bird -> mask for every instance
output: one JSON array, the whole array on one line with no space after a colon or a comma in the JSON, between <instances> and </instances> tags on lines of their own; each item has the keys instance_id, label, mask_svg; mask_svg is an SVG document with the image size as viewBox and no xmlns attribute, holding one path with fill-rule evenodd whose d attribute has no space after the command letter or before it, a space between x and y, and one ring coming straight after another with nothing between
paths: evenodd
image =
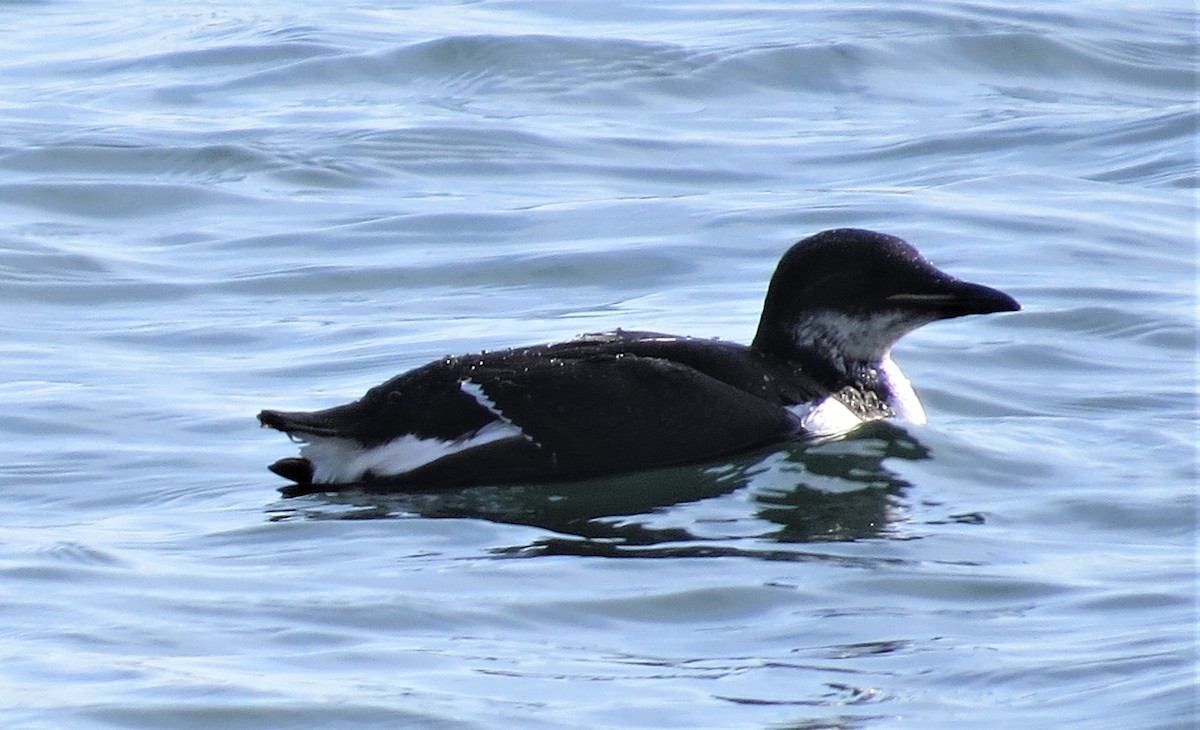
<instances>
[{"instance_id":1,"label":"bird","mask_svg":"<svg viewBox=\"0 0 1200 730\"><path fill-rule=\"evenodd\" d=\"M841 435L866 422L892 417L921 425L927 418L911 384L891 358L892 347L904 335L930 322L970 315L1020 311L1020 303L1002 291L953 277L937 268L903 238L865 229L837 228L806 237L786 250L770 279L756 332L749 345L718 339L616 329L558 342L444 357L389 379L353 402L317 411L262 410L257 417L262 426L283 432L301 445L300 456L283 458L267 468L293 483L280 489L286 497L348 489L385 492L572 480L709 461L788 440Z\"/></svg>"}]
</instances>

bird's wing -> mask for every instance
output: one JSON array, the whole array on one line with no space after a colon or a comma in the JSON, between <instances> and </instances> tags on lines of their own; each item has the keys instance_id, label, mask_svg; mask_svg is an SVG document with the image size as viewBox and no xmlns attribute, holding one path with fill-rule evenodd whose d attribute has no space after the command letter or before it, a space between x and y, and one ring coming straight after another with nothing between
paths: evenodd
<instances>
[{"instance_id":1,"label":"bird's wing","mask_svg":"<svg viewBox=\"0 0 1200 730\"><path fill-rule=\"evenodd\" d=\"M692 462L735 452L790 436L798 430L796 419L782 406L754 396L685 365L660 358L620 355L575 359L537 360L527 364L507 363L502 367L477 366L469 377L495 413L554 456L560 476L630 470Z\"/></svg>"}]
</instances>

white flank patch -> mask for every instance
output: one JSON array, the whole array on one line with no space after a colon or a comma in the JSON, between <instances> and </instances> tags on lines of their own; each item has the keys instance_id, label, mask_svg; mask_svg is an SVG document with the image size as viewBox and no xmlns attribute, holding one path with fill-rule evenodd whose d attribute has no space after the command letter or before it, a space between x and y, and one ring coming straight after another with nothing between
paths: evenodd
<instances>
[{"instance_id":1,"label":"white flank patch","mask_svg":"<svg viewBox=\"0 0 1200 730\"><path fill-rule=\"evenodd\" d=\"M313 465L313 482L329 484L360 482L369 472L375 478L401 475L443 457L506 438L517 436L533 440L501 412L483 390L481 385L470 380L464 380L459 383L459 388L499 419L462 438L450 440L423 438L407 434L380 445L367 448L352 438L307 436L299 453Z\"/></svg>"},{"instance_id":2,"label":"white flank patch","mask_svg":"<svg viewBox=\"0 0 1200 730\"><path fill-rule=\"evenodd\" d=\"M542 445L523 431L519 426L503 413L491 398L484 391L482 385L471 380L466 379L459 382L460 390L474 398L479 404L499 419L499 421L513 430L508 435L518 435L535 444Z\"/></svg>"},{"instance_id":3,"label":"white flank patch","mask_svg":"<svg viewBox=\"0 0 1200 730\"><path fill-rule=\"evenodd\" d=\"M471 380L466 379L459 382L459 386L460 390L475 399L477 403L503 421L511 424L511 420L506 417L499 409L492 399L484 392L482 385Z\"/></svg>"},{"instance_id":4,"label":"white flank patch","mask_svg":"<svg viewBox=\"0 0 1200 730\"><path fill-rule=\"evenodd\" d=\"M368 472L376 478L400 475L448 455L515 435L523 435L519 429L505 421L496 421L485 426L469 436L455 440L427 439L408 434L381 445L367 448L352 439L337 437L310 437L299 453L313 465L313 482L330 484L359 482Z\"/></svg>"}]
</instances>

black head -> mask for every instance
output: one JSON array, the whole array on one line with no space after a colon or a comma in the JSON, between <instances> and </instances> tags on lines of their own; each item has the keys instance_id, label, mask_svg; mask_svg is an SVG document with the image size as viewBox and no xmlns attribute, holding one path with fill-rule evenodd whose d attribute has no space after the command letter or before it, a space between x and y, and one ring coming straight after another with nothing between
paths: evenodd
<instances>
[{"instance_id":1,"label":"black head","mask_svg":"<svg viewBox=\"0 0 1200 730\"><path fill-rule=\"evenodd\" d=\"M1010 295L988 287L956 279L931 265L908 243L897 237L862 229L827 230L798 242L783 256L771 280L753 347L778 358L809 360L814 354L831 360L830 364L843 371L851 364L875 365L888 355L893 344L905 334L929 322L967 315L1020 310L1020 306Z\"/></svg>"}]
</instances>

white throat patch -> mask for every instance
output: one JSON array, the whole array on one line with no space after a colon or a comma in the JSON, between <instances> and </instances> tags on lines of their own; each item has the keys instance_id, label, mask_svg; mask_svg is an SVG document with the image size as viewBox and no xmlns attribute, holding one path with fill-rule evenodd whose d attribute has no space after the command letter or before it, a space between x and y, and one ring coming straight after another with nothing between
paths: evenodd
<instances>
[{"instance_id":1,"label":"white throat patch","mask_svg":"<svg viewBox=\"0 0 1200 730\"><path fill-rule=\"evenodd\" d=\"M900 337L927 322L923 320L914 320L911 315L897 310L890 310L867 315L852 315L831 311L815 312L797 324L792 333L793 341L797 349L806 349L826 355L831 364L844 372L852 362L872 364L887 360L891 347Z\"/></svg>"}]
</instances>

